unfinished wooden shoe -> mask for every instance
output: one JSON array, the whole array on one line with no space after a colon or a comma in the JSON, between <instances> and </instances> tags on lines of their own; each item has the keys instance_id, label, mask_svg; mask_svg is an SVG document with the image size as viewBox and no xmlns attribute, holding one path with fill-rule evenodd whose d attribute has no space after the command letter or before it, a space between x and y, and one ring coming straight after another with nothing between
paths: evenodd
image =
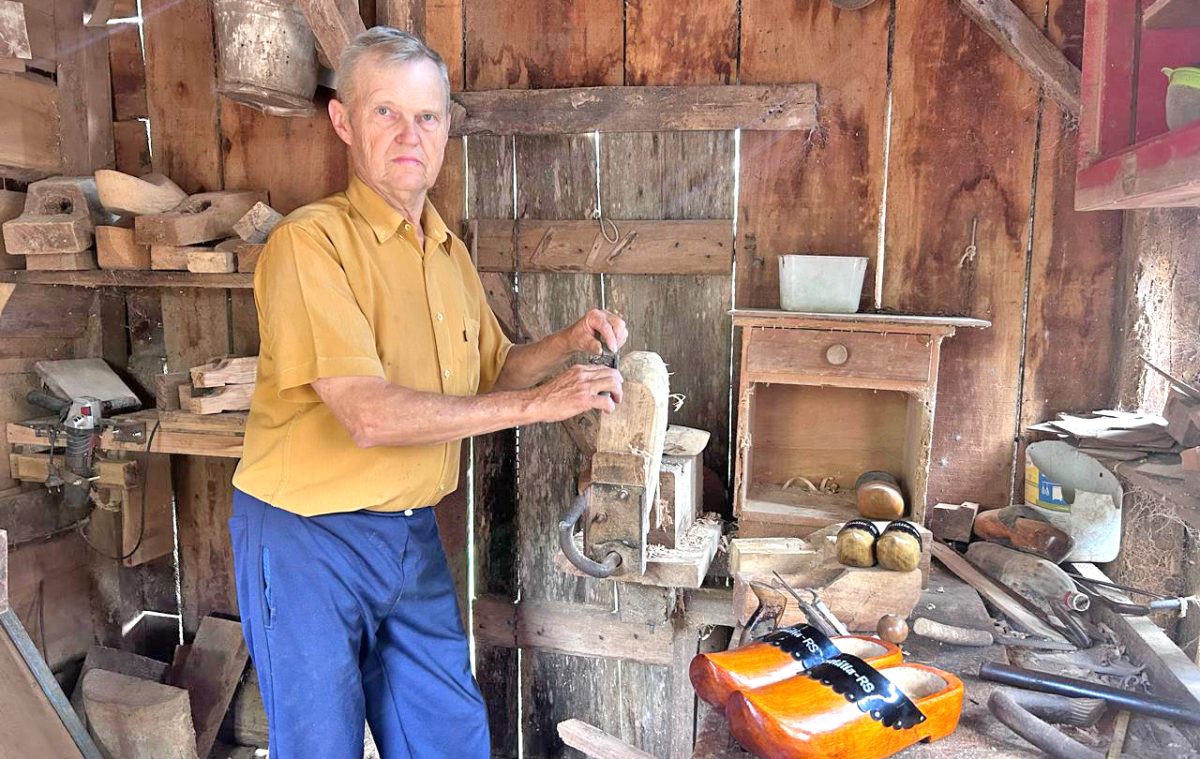
<instances>
[{"instance_id":1,"label":"unfinished wooden shoe","mask_svg":"<svg viewBox=\"0 0 1200 759\"><path fill-rule=\"evenodd\" d=\"M759 688L736 692L725 706L733 737L745 748L762 759L882 759L918 742L942 739L955 731L962 710L963 684L957 676L925 665L906 663L877 669L849 654L825 661L800 675Z\"/></svg>"},{"instance_id":2,"label":"unfinished wooden shoe","mask_svg":"<svg viewBox=\"0 0 1200 759\"><path fill-rule=\"evenodd\" d=\"M719 708L724 707L731 695L738 690L756 688L787 679L840 654L848 653L880 666L900 663L903 655L898 647L877 638L865 636L842 636L828 637L810 625L800 624L775 631L749 644L733 650L700 654L693 659L690 668L691 681L698 697Z\"/></svg>"},{"instance_id":3,"label":"unfinished wooden shoe","mask_svg":"<svg viewBox=\"0 0 1200 759\"><path fill-rule=\"evenodd\" d=\"M56 255L81 253L93 246L95 225L109 222L112 217L101 208L93 178L88 177L57 177L39 181L29 185L23 214L2 224L5 247L9 254L26 255Z\"/></svg>"}]
</instances>

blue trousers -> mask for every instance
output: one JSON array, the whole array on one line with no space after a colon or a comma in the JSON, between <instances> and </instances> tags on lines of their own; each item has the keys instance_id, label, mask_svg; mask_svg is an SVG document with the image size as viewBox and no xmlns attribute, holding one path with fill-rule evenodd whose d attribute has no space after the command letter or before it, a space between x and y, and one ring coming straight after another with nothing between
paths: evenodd
<instances>
[{"instance_id":1,"label":"blue trousers","mask_svg":"<svg viewBox=\"0 0 1200 759\"><path fill-rule=\"evenodd\" d=\"M271 759L362 759L365 720L384 759L487 759L491 754L485 706L470 670L468 646L432 507L394 515L363 511L303 518L236 490L230 527L234 555L237 595L245 638L257 672L268 721Z\"/></svg>"}]
</instances>

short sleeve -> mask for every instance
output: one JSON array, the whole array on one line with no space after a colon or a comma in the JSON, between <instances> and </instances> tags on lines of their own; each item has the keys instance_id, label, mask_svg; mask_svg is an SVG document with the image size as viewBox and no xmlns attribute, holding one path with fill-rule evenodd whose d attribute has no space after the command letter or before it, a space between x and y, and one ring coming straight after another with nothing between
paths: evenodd
<instances>
[{"instance_id":1,"label":"short sleeve","mask_svg":"<svg viewBox=\"0 0 1200 759\"><path fill-rule=\"evenodd\" d=\"M283 400L304 403L318 402L320 398L310 386L315 379L343 376L384 376L373 330L358 304L331 243L296 224L286 224L273 231L255 267L255 297L262 319L262 344L271 356L278 375L279 394Z\"/></svg>"},{"instance_id":2,"label":"short sleeve","mask_svg":"<svg viewBox=\"0 0 1200 759\"><path fill-rule=\"evenodd\" d=\"M497 318L489 304L483 287L476 273L475 280L478 290L480 307L479 312L480 329L479 338L480 362L480 379L478 393L483 394L491 391L503 370L505 362L513 344L503 333Z\"/></svg>"}]
</instances>

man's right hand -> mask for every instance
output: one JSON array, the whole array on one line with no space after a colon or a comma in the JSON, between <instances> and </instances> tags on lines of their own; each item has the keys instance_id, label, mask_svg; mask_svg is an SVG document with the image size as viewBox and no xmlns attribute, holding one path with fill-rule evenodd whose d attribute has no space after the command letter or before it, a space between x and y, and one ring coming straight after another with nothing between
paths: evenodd
<instances>
[{"instance_id":1,"label":"man's right hand","mask_svg":"<svg viewBox=\"0 0 1200 759\"><path fill-rule=\"evenodd\" d=\"M616 403L621 403L623 378L617 370L608 367L578 363L532 391L538 402L538 415L545 423L565 420L590 410L597 409L607 413L614 412ZM606 391L610 396L600 395Z\"/></svg>"}]
</instances>

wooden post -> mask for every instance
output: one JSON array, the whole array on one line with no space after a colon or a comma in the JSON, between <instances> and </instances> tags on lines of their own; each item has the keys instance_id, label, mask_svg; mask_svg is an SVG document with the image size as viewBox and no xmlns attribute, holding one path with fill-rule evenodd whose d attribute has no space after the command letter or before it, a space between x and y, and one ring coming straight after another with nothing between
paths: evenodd
<instances>
[{"instance_id":1,"label":"wooden post","mask_svg":"<svg viewBox=\"0 0 1200 759\"><path fill-rule=\"evenodd\" d=\"M343 50L357 34L365 31L365 26L359 13L357 3L352 0L297 0L299 5L331 67L336 70Z\"/></svg>"}]
</instances>

